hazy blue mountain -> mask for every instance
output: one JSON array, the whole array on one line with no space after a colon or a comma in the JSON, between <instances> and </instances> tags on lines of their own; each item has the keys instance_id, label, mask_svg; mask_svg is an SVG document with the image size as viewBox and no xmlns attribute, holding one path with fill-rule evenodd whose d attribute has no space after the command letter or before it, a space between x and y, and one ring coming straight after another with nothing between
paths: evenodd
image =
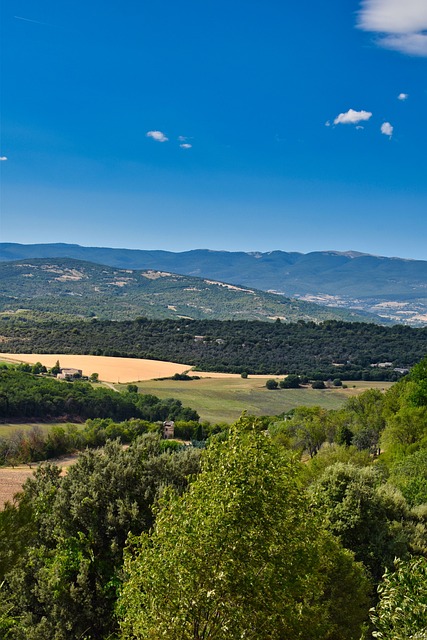
<instances>
[{"instance_id":1,"label":"hazy blue mountain","mask_svg":"<svg viewBox=\"0 0 427 640\"><path fill-rule=\"evenodd\" d=\"M419 324L427 323L427 261L383 257L354 252L321 251L305 254L293 252L274 251L265 253L254 253L199 250L176 253L164 251L154 251L84 247L78 245L56 244L21 245L12 243L2 243L0 247L0 260L4 261L30 258L67 257L104 264L120 268L165 270L180 274L212 279L267 291L273 291L292 297L297 297L322 304L369 311L397 321Z\"/></svg>"}]
</instances>

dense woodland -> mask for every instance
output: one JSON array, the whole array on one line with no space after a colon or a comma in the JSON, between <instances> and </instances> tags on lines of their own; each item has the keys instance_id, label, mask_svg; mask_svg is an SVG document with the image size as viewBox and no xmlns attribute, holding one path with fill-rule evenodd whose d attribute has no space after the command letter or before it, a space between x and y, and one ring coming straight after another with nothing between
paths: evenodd
<instances>
[{"instance_id":1,"label":"dense woodland","mask_svg":"<svg viewBox=\"0 0 427 640\"><path fill-rule=\"evenodd\" d=\"M205 450L190 446L164 450L158 433L135 434L128 449L121 447L122 433L132 430L132 421L90 420L86 429L120 438L99 449L86 450L63 478L57 466L42 465L20 494L0 514L0 636L13 640L140 639L163 637L167 640L227 640L244 637L253 640L357 640L378 637L388 640L406 640L427 634L427 358L412 368L411 373L382 394L372 390L351 399L339 411L300 407L283 416L256 419L245 415L234 425L201 434L207 441ZM134 429L150 431L150 425L135 420Z\"/></svg>"},{"instance_id":2,"label":"dense woodland","mask_svg":"<svg viewBox=\"0 0 427 640\"><path fill-rule=\"evenodd\" d=\"M3 352L65 353L136 357L174 361L196 366L201 370L276 375L290 373L305 375L313 379L336 379L397 380L400 374L393 368L410 368L427 352L427 328L417 329L399 325L387 327L372 324L329 321L320 324L301 322L292 324L239 321L226 321L152 320L141 318L135 321L118 322L93 320L88 322L81 321L63 322L54 320L38 321L18 317L0 319L1 348ZM387 369L370 366L384 362L391 362L392 366Z\"/></svg>"},{"instance_id":3,"label":"dense woodland","mask_svg":"<svg viewBox=\"0 0 427 640\"><path fill-rule=\"evenodd\" d=\"M197 420L199 416L193 409L182 407L181 401L173 399L161 400L155 396L140 394L133 392L118 393L113 390L104 388L94 388L90 383L82 381L67 382L48 377L34 375L24 369L29 368L28 364L16 367L0 367L0 420L32 420L53 421L58 420L83 421L89 418L110 418L116 420L135 418L152 421L171 419Z\"/></svg>"}]
</instances>

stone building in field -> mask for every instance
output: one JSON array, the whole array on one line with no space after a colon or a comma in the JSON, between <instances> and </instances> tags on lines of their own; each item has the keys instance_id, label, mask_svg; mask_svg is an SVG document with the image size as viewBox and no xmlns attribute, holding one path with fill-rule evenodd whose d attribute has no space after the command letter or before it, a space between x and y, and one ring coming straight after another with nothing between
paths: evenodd
<instances>
[{"instance_id":1,"label":"stone building in field","mask_svg":"<svg viewBox=\"0 0 427 640\"><path fill-rule=\"evenodd\" d=\"M174 425L175 427L174 421L164 421L163 424L163 438L166 439L173 439L174 437Z\"/></svg>"},{"instance_id":2,"label":"stone building in field","mask_svg":"<svg viewBox=\"0 0 427 640\"><path fill-rule=\"evenodd\" d=\"M68 380L72 379L81 378L82 376L82 370L73 368L62 368L60 373L57 374L57 378L60 379Z\"/></svg>"}]
</instances>

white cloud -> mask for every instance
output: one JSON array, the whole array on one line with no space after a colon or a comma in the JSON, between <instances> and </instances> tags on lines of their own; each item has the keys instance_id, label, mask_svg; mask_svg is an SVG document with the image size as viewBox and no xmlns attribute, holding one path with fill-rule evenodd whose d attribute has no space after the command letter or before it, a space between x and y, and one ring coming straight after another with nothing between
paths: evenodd
<instances>
[{"instance_id":1,"label":"white cloud","mask_svg":"<svg viewBox=\"0 0 427 640\"><path fill-rule=\"evenodd\" d=\"M390 137L391 138L393 134L394 127L388 122L384 122L381 126L381 133Z\"/></svg>"},{"instance_id":2,"label":"white cloud","mask_svg":"<svg viewBox=\"0 0 427 640\"><path fill-rule=\"evenodd\" d=\"M357 26L363 30L381 34L377 41L380 46L416 56L427 56L427 10L427 0L362 0L361 9L358 14L358 21Z\"/></svg>"},{"instance_id":3,"label":"white cloud","mask_svg":"<svg viewBox=\"0 0 427 640\"><path fill-rule=\"evenodd\" d=\"M154 130L155 131L147 131L146 136L151 138L156 141L161 142L165 142L169 140L163 132Z\"/></svg>"},{"instance_id":4,"label":"white cloud","mask_svg":"<svg viewBox=\"0 0 427 640\"><path fill-rule=\"evenodd\" d=\"M358 111L352 110L354 109L350 109L344 113L340 113L334 120L334 124L356 124L362 121L366 121L370 119L373 113L364 110Z\"/></svg>"},{"instance_id":5,"label":"white cloud","mask_svg":"<svg viewBox=\"0 0 427 640\"><path fill-rule=\"evenodd\" d=\"M9 159L5 156L1 156L0 159L0 161L6 161Z\"/></svg>"},{"instance_id":6,"label":"white cloud","mask_svg":"<svg viewBox=\"0 0 427 640\"><path fill-rule=\"evenodd\" d=\"M427 57L427 34L417 33L413 33L409 34L398 34L388 35L379 39L379 43L382 47L398 51L409 55L423 57Z\"/></svg>"},{"instance_id":7,"label":"white cloud","mask_svg":"<svg viewBox=\"0 0 427 640\"><path fill-rule=\"evenodd\" d=\"M326 127L330 127L331 125L330 121L328 119L325 123L325 124Z\"/></svg>"},{"instance_id":8,"label":"white cloud","mask_svg":"<svg viewBox=\"0 0 427 640\"><path fill-rule=\"evenodd\" d=\"M178 141L182 142L186 142L187 139L189 139L185 136L180 135L179 137L178 135Z\"/></svg>"},{"instance_id":9,"label":"white cloud","mask_svg":"<svg viewBox=\"0 0 427 640\"><path fill-rule=\"evenodd\" d=\"M409 95L405 93L400 93L397 98L401 101L406 101L408 99Z\"/></svg>"},{"instance_id":10,"label":"white cloud","mask_svg":"<svg viewBox=\"0 0 427 640\"><path fill-rule=\"evenodd\" d=\"M180 144L180 147L184 149L188 149L192 148L192 145L188 143L182 143L184 144Z\"/></svg>"}]
</instances>

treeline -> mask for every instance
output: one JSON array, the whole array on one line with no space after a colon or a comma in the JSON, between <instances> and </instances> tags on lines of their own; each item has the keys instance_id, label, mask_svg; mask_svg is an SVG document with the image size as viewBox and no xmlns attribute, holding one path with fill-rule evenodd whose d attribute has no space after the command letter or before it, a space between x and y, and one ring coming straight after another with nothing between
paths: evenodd
<instances>
[{"instance_id":1,"label":"treeline","mask_svg":"<svg viewBox=\"0 0 427 640\"><path fill-rule=\"evenodd\" d=\"M109 418L120 421L135 418L151 421L176 420L199 420L199 415L192 409L183 407L181 401L172 398L161 400L153 395L125 391L121 393L101 387L94 388L90 383L81 381L67 382L23 371L18 367L3 366L0 370L0 420L83 421L92 418Z\"/></svg>"},{"instance_id":2,"label":"treeline","mask_svg":"<svg viewBox=\"0 0 427 640\"><path fill-rule=\"evenodd\" d=\"M0 437L0 465L13 466L20 464L27 464L31 467L32 463L47 460L91 448L104 447L109 440L116 440L123 444L131 443L144 434L151 433L161 436L162 430L161 423L138 419L126 420L122 422L116 422L109 418L88 419L85 424L80 427L75 424L53 425L46 433L38 424L26 431L18 428L9 435ZM182 441L191 442L194 447L203 447L207 439L213 435L227 429L229 425L215 424L193 420L179 420L175 423L174 432L175 440L163 440L160 445L161 450L175 450L185 446Z\"/></svg>"},{"instance_id":3,"label":"treeline","mask_svg":"<svg viewBox=\"0 0 427 640\"><path fill-rule=\"evenodd\" d=\"M271 374L278 375L290 373L307 376L311 379L335 379L398 380L401 374L394 368L410 368L427 352L427 328L417 329L399 325L387 327L372 324L329 321L319 324L301 321L294 324L239 321L151 320L144 318L127 322L93 321L85 322L37 322L18 317L0 320L0 328L3 340L0 346L4 352L65 353L134 357L175 361L195 366L201 370L256 374ZM370 366L385 362L392 365L387 368Z\"/></svg>"}]
</instances>

